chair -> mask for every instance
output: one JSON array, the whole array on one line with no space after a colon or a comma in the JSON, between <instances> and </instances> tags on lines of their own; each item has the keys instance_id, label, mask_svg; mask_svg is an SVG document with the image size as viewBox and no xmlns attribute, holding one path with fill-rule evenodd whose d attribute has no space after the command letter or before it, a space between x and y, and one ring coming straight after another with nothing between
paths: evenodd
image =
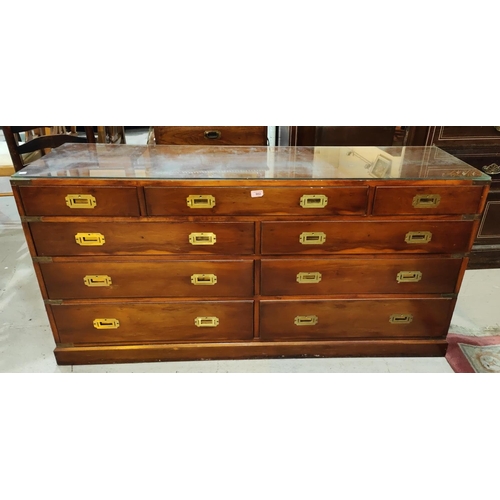
<instances>
[{"instance_id":1,"label":"chair","mask_svg":"<svg viewBox=\"0 0 500 500\"><path fill-rule=\"evenodd\" d=\"M77 135L76 127L70 127L70 133L63 127L17 126L3 126L2 128L15 171L17 172L33 161L48 153L52 149L66 143L96 143L95 136L92 127L84 127L85 131L85 137ZM21 139L21 133L25 133L22 141Z\"/></svg>"}]
</instances>

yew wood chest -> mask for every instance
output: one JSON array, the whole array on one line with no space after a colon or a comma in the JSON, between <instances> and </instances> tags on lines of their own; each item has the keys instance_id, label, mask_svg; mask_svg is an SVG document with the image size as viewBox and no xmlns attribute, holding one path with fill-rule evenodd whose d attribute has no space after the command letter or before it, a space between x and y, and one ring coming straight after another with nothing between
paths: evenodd
<instances>
[{"instance_id":1,"label":"yew wood chest","mask_svg":"<svg viewBox=\"0 0 500 500\"><path fill-rule=\"evenodd\" d=\"M66 144L12 176L11 182L56 345L55 354L58 364L71 364L200 359L327 356L438 356L446 353L446 337L462 279L488 193L490 177L435 147L387 147L143 146L84 144Z\"/></svg>"}]
</instances>

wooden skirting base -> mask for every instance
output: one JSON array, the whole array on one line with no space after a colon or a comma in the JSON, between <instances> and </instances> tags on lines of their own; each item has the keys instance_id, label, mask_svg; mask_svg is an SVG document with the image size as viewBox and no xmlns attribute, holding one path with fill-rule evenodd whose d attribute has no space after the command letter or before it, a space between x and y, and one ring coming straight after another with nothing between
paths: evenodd
<instances>
[{"instance_id":1,"label":"wooden skirting base","mask_svg":"<svg viewBox=\"0 0 500 500\"><path fill-rule=\"evenodd\" d=\"M268 342L192 344L163 344L128 346L103 346L57 347L54 352L58 365L71 365L146 362L233 359L329 357L406 357L411 356L418 357L445 356L447 347L446 339L433 340L380 340L297 342Z\"/></svg>"}]
</instances>

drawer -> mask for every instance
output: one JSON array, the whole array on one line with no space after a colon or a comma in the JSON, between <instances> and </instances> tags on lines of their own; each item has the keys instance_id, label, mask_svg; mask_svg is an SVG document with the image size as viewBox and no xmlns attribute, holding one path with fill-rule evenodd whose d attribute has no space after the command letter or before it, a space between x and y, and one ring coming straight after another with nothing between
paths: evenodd
<instances>
[{"instance_id":1,"label":"drawer","mask_svg":"<svg viewBox=\"0 0 500 500\"><path fill-rule=\"evenodd\" d=\"M269 188L258 186L245 188L177 188L145 187L145 193L148 215L251 215L255 214L272 215L291 215L295 214L306 215L365 215L367 209L368 187L308 188Z\"/></svg>"},{"instance_id":2,"label":"drawer","mask_svg":"<svg viewBox=\"0 0 500 500\"><path fill-rule=\"evenodd\" d=\"M165 145L256 145L267 146L267 126L221 126L190 126L186 127L166 126L154 127L155 140L156 144Z\"/></svg>"},{"instance_id":3,"label":"drawer","mask_svg":"<svg viewBox=\"0 0 500 500\"><path fill-rule=\"evenodd\" d=\"M462 259L422 257L418 258L403 258L363 259L356 258L330 259L263 259L261 265L261 294L278 296L301 295L322 295L376 293L380 294L453 293L462 263Z\"/></svg>"},{"instance_id":4,"label":"drawer","mask_svg":"<svg viewBox=\"0 0 500 500\"><path fill-rule=\"evenodd\" d=\"M376 187L373 215L433 215L474 214L479 212L479 207L483 190L483 186L471 187L441 187L424 186L420 187Z\"/></svg>"},{"instance_id":5,"label":"drawer","mask_svg":"<svg viewBox=\"0 0 500 500\"><path fill-rule=\"evenodd\" d=\"M478 145L491 144L496 144L500 145L500 127L490 126L439 126L441 127L436 127L432 139L433 144L440 147L451 145L470 145L474 144Z\"/></svg>"},{"instance_id":6,"label":"drawer","mask_svg":"<svg viewBox=\"0 0 500 500\"><path fill-rule=\"evenodd\" d=\"M359 254L401 252L406 253L460 253L468 251L474 221L423 221L408 221L382 222L378 221L368 222L363 221L357 222L262 222L262 254L323 254L334 253Z\"/></svg>"},{"instance_id":7,"label":"drawer","mask_svg":"<svg viewBox=\"0 0 500 500\"><path fill-rule=\"evenodd\" d=\"M202 342L248 340L253 339L253 301L217 301L185 301L183 302L108 304L69 305L51 306L58 332L62 343L116 343L159 342L176 341L181 342L198 341Z\"/></svg>"},{"instance_id":8,"label":"drawer","mask_svg":"<svg viewBox=\"0 0 500 500\"><path fill-rule=\"evenodd\" d=\"M394 299L363 300L282 300L278 301L262 300L260 306L260 340L328 340L358 338L372 339L430 337L444 337L447 333L454 300L447 298L419 299Z\"/></svg>"},{"instance_id":9,"label":"drawer","mask_svg":"<svg viewBox=\"0 0 500 500\"><path fill-rule=\"evenodd\" d=\"M35 222L29 224L38 255L62 256L83 255L136 255L173 254L252 254L254 250L254 223L208 223L121 222L77 222L67 223Z\"/></svg>"},{"instance_id":10,"label":"drawer","mask_svg":"<svg viewBox=\"0 0 500 500\"><path fill-rule=\"evenodd\" d=\"M480 225L475 243L475 245L496 245L500 244L500 191L495 190L489 192L483 216Z\"/></svg>"},{"instance_id":11,"label":"drawer","mask_svg":"<svg viewBox=\"0 0 500 500\"><path fill-rule=\"evenodd\" d=\"M77 215L90 216L140 216L140 211L136 187L110 187L64 186L66 187L19 187L20 195L27 216L73 216Z\"/></svg>"},{"instance_id":12,"label":"drawer","mask_svg":"<svg viewBox=\"0 0 500 500\"><path fill-rule=\"evenodd\" d=\"M49 297L53 299L73 299L155 297L187 297L208 299L212 297L244 297L252 296L254 292L253 281L253 261L172 261L112 262L101 260L84 262L63 262L41 263L40 267Z\"/></svg>"}]
</instances>

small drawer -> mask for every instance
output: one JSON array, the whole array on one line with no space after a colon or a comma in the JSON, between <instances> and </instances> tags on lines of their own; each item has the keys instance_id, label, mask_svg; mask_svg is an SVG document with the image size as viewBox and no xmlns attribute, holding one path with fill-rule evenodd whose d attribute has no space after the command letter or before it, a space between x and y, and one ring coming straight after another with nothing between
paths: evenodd
<instances>
[{"instance_id":1,"label":"small drawer","mask_svg":"<svg viewBox=\"0 0 500 500\"><path fill-rule=\"evenodd\" d=\"M62 343L122 343L161 342L226 341L249 340L253 339L253 301L184 301L180 302L146 303L67 305L51 306L58 332Z\"/></svg>"},{"instance_id":2,"label":"small drawer","mask_svg":"<svg viewBox=\"0 0 500 500\"><path fill-rule=\"evenodd\" d=\"M249 297L253 295L253 261L183 261L111 262L103 260L89 262L62 262L40 263L40 267L50 299L132 298L137 297L184 297L208 299L212 297Z\"/></svg>"},{"instance_id":3,"label":"small drawer","mask_svg":"<svg viewBox=\"0 0 500 500\"><path fill-rule=\"evenodd\" d=\"M154 127L155 141L158 145L244 145L267 146L267 126L261 126L248 127L242 126L190 126L186 127L166 126Z\"/></svg>"},{"instance_id":4,"label":"small drawer","mask_svg":"<svg viewBox=\"0 0 500 500\"><path fill-rule=\"evenodd\" d=\"M446 336L454 300L448 298L418 299L398 299L388 298L372 300L282 300L278 301L262 300L260 304L260 337L262 341L289 340L335 340L355 338L373 339L394 338L438 337Z\"/></svg>"},{"instance_id":5,"label":"small drawer","mask_svg":"<svg viewBox=\"0 0 500 500\"><path fill-rule=\"evenodd\" d=\"M254 223L208 223L120 222L108 223L100 222L70 223L34 222L29 224L37 253L41 256L104 255L150 255L173 254L252 254L254 250Z\"/></svg>"},{"instance_id":6,"label":"small drawer","mask_svg":"<svg viewBox=\"0 0 500 500\"><path fill-rule=\"evenodd\" d=\"M389 253L394 252L428 254L441 253L459 253L468 251L474 222L470 221L418 221L370 222L363 221L359 222L262 222L262 253L267 255L292 254L329 254L333 253L352 254Z\"/></svg>"},{"instance_id":7,"label":"small drawer","mask_svg":"<svg viewBox=\"0 0 500 500\"><path fill-rule=\"evenodd\" d=\"M438 215L471 214L478 213L483 190L483 186L471 187L442 187L424 186L420 187L376 187L373 215Z\"/></svg>"},{"instance_id":8,"label":"small drawer","mask_svg":"<svg viewBox=\"0 0 500 500\"><path fill-rule=\"evenodd\" d=\"M140 211L136 187L115 187L117 188L78 186L56 187L27 187L19 187L22 202L27 216L72 216L79 215L92 217L97 216L140 216Z\"/></svg>"},{"instance_id":9,"label":"small drawer","mask_svg":"<svg viewBox=\"0 0 500 500\"><path fill-rule=\"evenodd\" d=\"M462 259L422 257L420 258L397 258L369 259L349 258L327 259L263 259L261 266L261 294L275 296L354 294L358 293L389 294L438 293L453 293L462 263Z\"/></svg>"},{"instance_id":10,"label":"small drawer","mask_svg":"<svg viewBox=\"0 0 500 500\"><path fill-rule=\"evenodd\" d=\"M201 188L197 187L193 188L144 187L148 214L153 216L178 215L302 215L308 216L329 215L365 215L367 210L368 187L315 188L311 187L297 188L287 188L256 186L247 188L225 188L213 187Z\"/></svg>"}]
</instances>

